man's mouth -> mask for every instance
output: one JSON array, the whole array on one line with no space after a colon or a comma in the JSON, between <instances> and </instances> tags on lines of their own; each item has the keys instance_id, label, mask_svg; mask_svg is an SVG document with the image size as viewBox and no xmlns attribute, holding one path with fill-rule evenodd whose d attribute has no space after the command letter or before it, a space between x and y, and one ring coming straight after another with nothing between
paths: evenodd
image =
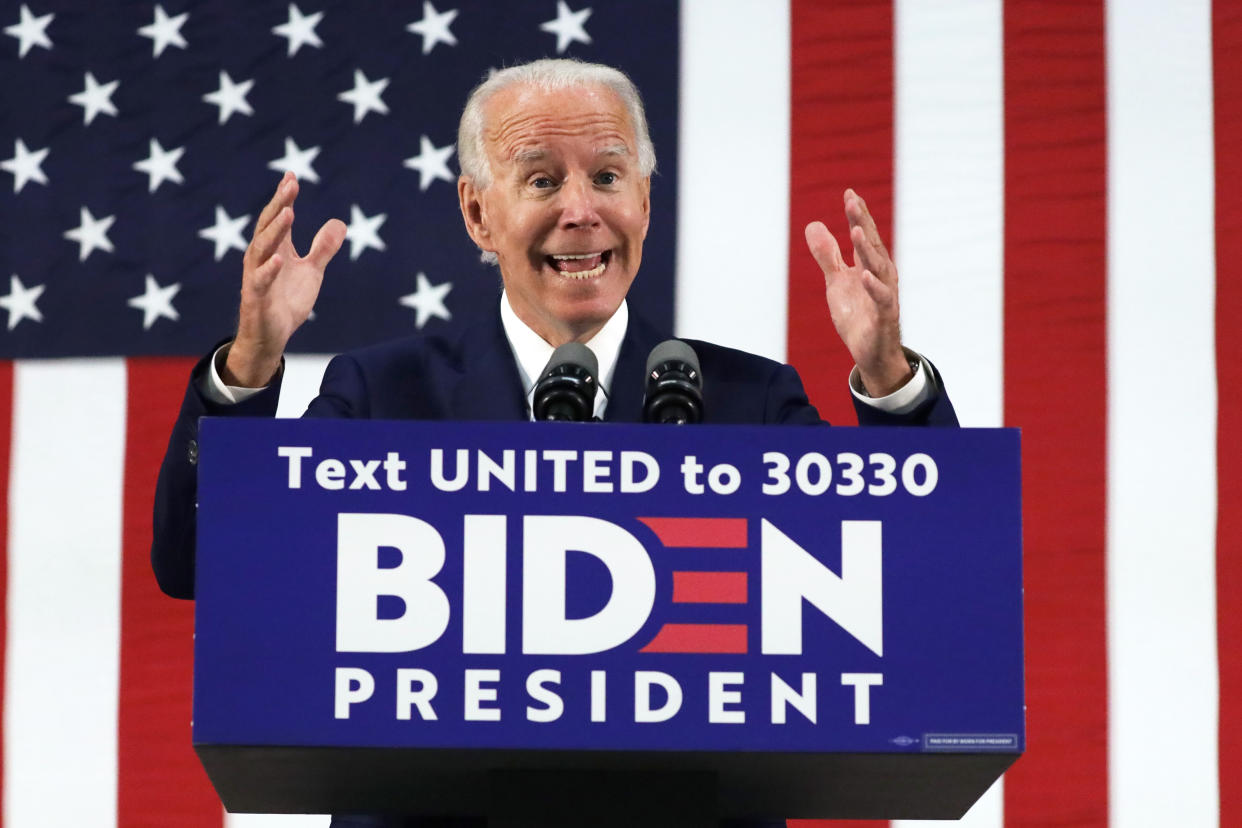
<instances>
[{"instance_id":1,"label":"man's mouth","mask_svg":"<svg viewBox=\"0 0 1242 828\"><path fill-rule=\"evenodd\" d=\"M572 279L584 280L600 276L604 272L611 257L611 250L606 250L601 252L572 254L562 254L550 255L545 257L550 266L562 275Z\"/></svg>"}]
</instances>

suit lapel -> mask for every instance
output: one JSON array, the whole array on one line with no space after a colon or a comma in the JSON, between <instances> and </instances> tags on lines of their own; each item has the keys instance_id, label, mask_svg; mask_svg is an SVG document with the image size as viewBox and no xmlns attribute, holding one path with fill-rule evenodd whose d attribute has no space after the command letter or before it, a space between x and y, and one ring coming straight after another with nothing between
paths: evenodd
<instances>
[{"instance_id":1,"label":"suit lapel","mask_svg":"<svg viewBox=\"0 0 1242 828\"><path fill-rule=\"evenodd\" d=\"M468 420L528 420L526 401L512 352L503 330L497 302L488 314L481 315L474 324L466 326L457 350L461 357L460 378L450 393L450 414L453 419Z\"/></svg>"},{"instance_id":2,"label":"suit lapel","mask_svg":"<svg viewBox=\"0 0 1242 828\"><path fill-rule=\"evenodd\" d=\"M641 422L645 383L646 360L652 348L666 337L631 310L625 336L622 343L614 373L604 420L610 422Z\"/></svg>"}]
</instances>

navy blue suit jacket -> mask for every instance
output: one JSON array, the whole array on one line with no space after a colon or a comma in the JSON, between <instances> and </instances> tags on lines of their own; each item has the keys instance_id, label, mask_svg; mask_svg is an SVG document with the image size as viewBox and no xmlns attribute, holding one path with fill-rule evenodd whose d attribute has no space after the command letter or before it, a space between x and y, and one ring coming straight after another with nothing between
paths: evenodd
<instances>
[{"instance_id":1,"label":"navy blue suit jacket","mask_svg":"<svg viewBox=\"0 0 1242 828\"><path fill-rule=\"evenodd\" d=\"M309 405L306 416L396 419L473 420L520 420L529 418L524 390L497 309L481 316L456 340L415 336L376 345L335 357L326 369L318 397ZM198 424L200 416L274 416L279 392L279 377L270 387L238 405L216 405L205 398L199 389L210 354L195 367L161 467L155 500L152 563L160 587L172 597L194 597L196 473ZM722 424L822 424L794 368L744 352L694 340L686 340L699 356L704 384L704 422ZM632 313L619 354L604 420L618 422L641 422L646 357L653 347L668 337ZM931 377L937 393L916 411L898 417L855 402L861 425L957 425L956 415L934 368ZM406 825L475 825L469 822L407 821L400 817L339 817L332 825L395 828Z\"/></svg>"}]
</instances>

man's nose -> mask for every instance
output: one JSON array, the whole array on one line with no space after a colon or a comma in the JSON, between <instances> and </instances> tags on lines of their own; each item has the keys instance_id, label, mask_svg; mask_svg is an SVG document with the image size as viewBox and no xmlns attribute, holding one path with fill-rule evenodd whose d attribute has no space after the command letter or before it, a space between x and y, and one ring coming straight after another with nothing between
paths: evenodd
<instances>
[{"instance_id":1,"label":"man's nose","mask_svg":"<svg viewBox=\"0 0 1242 828\"><path fill-rule=\"evenodd\" d=\"M589 180L576 179L569 182L562 188L561 197L562 197L560 222L562 227L567 229L588 228L599 226L600 219L597 209L598 194Z\"/></svg>"}]
</instances>

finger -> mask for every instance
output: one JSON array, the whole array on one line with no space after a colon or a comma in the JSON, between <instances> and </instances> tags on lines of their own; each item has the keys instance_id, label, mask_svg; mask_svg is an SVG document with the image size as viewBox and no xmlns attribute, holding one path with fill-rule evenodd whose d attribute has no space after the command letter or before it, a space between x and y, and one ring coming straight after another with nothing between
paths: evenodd
<instances>
[{"instance_id":1,"label":"finger","mask_svg":"<svg viewBox=\"0 0 1242 828\"><path fill-rule=\"evenodd\" d=\"M895 299L895 294L893 290L869 270L864 270L862 278L863 287L879 309L886 311L890 309Z\"/></svg>"},{"instance_id":2,"label":"finger","mask_svg":"<svg viewBox=\"0 0 1242 828\"><path fill-rule=\"evenodd\" d=\"M255 270L251 285L254 291L261 294L267 291L283 264L283 260L280 254L274 254L261 266Z\"/></svg>"},{"instance_id":3,"label":"finger","mask_svg":"<svg viewBox=\"0 0 1242 828\"><path fill-rule=\"evenodd\" d=\"M299 188L295 175L291 172L286 172L282 178L272 198L262 210L256 223L252 238L257 239L260 235L285 206L291 206L296 197Z\"/></svg>"},{"instance_id":4,"label":"finger","mask_svg":"<svg viewBox=\"0 0 1242 828\"><path fill-rule=\"evenodd\" d=\"M845 210L847 219L851 229L856 226L862 229L870 249L874 251L884 260L891 260L875 222L863 198L851 189L847 189L844 194ZM866 263L865 267L872 267Z\"/></svg>"},{"instance_id":5,"label":"finger","mask_svg":"<svg viewBox=\"0 0 1242 828\"><path fill-rule=\"evenodd\" d=\"M858 226L864 231L868 244L886 258L890 258L888 252L883 242L876 223L864 199L851 189L845 191L846 215L851 227Z\"/></svg>"},{"instance_id":6,"label":"finger","mask_svg":"<svg viewBox=\"0 0 1242 828\"><path fill-rule=\"evenodd\" d=\"M826 277L831 273L835 273L848 269L841 255L840 247L831 233L823 223L816 221L807 225L804 232L808 248Z\"/></svg>"},{"instance_id":7,"label":"finger","mask_svg":"<svg viewBox=\"0 0 1242 828\"><path fill-rule=\"evenodd\" d=\"M280 211L250 245L251 262L261 265L267 262L278 249L282 243L290 238L293 219L293 212L291 208L285 206Z\"/></svg>"},{"instance_id":8,"label":"finger","mask_svg":"<svg viewBox=\"0 0 1242 828\"><path fill-rule=\"evenodd\" d=\"M314 238L309 252L306 257L316 268L322 271L340 249L346 236L347 227L340 219L330 219L320 229Z\"/></svg>"},{"instance_id":9,"label":"finger","mask_svg":"<svg viewBox=\"0 0 1242 828\"><path fill-rule=\"evenodd\" d=\"M861 227L853 225L850 229L850 239L854 252L855 265L870 271L886 282L891 281L894 269L884 250L876 248Z\"/></svg>"}]
</instances>

